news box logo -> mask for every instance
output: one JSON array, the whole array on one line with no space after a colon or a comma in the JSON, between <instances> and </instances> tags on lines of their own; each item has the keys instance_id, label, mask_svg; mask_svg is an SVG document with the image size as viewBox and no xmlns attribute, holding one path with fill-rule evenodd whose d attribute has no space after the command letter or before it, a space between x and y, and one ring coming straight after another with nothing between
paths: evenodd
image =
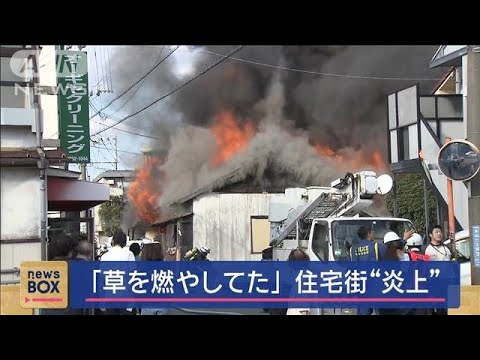
<instances>
[{"instance_id":1,"label":"news box logo","mask_svg":"<svg viewBox=\"0 0 480 360\"><path fill-rule=\"evenodd\" d=\"M21 265L21 280L20 303L23 308L58 308L63 309L68 306L68 263L64 261L34 261L30 262L23 262Z\"/></svg>"}]
</instances>

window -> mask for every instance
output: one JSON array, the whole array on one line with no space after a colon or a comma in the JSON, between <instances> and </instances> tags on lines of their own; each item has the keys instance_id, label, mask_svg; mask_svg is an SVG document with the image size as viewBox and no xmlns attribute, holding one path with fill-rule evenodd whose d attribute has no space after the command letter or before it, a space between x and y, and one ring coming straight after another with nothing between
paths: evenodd
<instances>
[{"instance_id":1,"label":"window","mask_svg":"<svg viewBox=\"0 0 480 360\"><path fill-rule=\"evenodd\" d=\"M412 86L412 87L402 90L397 93L398 111L398 123L400 127L406 126L417 122L418 115L417 112L417 86Z\"/></svg>"},{"instance_id":2,"label":"window","mask_svg":"<svg viewBox=\"0 0 480 360\"><path fill-rule=\"evenodd\" d=\"M385 234L390 231L394 231L402 238L406 227L412 227L411 222L406 222L397 220L363 219L359 218L358 220L335 220L332 224L333 251L335 260L349 260L348 249L353 245L359 241L357 233L360 226L371 227L374 231L375 241L382 243Z\"/></svg>"},{"instance_id":3,"label":"window","mask_svg":"<svg viewBox=\"0 0 480 360\"><path fill-rule=\"evenodd\" d=\"M421 96L420 99L420 108L422 115L426 118L434 118L436 117L435 106L435 97L431 97Z\"/></svg>"},{"instance_id":4,"label":"window","mask_svg":"<svg viewBox=\"0 0 480 360\"><path fill-rule=\"evenodd\" d=\"M460 94L459 96L439 97L437 98L438 104L438 118L457 118L461 119L463 116L463 98Z\"/></svg>"},{"instance_id":5,"label":"window","mask_svg":"<svg viewBox=\"0 0 480 360\"><path fill-rule=\"evenodd\" d=\"M399 149L398 160L400 161L409 160L409 128L407 127L403 127L398 130L399 140Z\"/></svg>"},{"instance_id":6,"label":"window","mask_svg":"<svg viewBox=\"0 0 480 360\"><path fill-rule=\"evenodd\" d=\"M466 262L470 261L470 248L469 239L464 240L456 241L456 243L457 257L460 262Z\"/></svg>"},{"instance_id":7,"label":"window","mask_svg":"<svg viewBox=\"0 0 480 360\"><path fill-rule=\"evenodd\" d=\"M329 261L329 250L328 227L328 222L320 222L315 224L312 241L312 249L315 254L320 260L325 261Z\"/></svg>"},{"instance_id":8,"label":"window","mask_svg":"<svg viewBox=\"0 0 480 360\"><path fill-rule=\"evenodd\" d=\"M265 249L269 247L270 239L270 224L267 216L251 216L251 254L259 254Z\"/></svg>"}]
</instances>

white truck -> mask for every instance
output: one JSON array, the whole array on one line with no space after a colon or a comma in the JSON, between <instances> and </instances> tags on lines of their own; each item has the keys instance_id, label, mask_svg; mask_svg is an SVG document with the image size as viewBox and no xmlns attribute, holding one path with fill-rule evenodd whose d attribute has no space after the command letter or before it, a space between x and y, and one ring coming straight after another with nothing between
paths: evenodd
<instances>
[{"instance_id":1,"label":"white truck","mask_svg":"<svg viewBox=\"0 0 480 360\"><path fill-rule=\"evenodd\" d=\"M272 260L286 260L291 250L300 247L307 252L311 260L324 261L349 261L348 248L358 239L357 232L361 225L371 227L375 230L375 240L381 243L386 232L393 231L402 236L405 229L413 226L410 220L401 218L379 217L359 217L360 213L374 203L373 199L376 194L384 195L391 190L393 182L389 175L382 175L378 177L374 171L363 171L355 174L347 173L345 177L332 182L330 187L288 188L283 194L271 199L269 204L270 244L273 248Z\"/></svg>"},{"instance_id":2,"label":"white truck","mask_svg":"<svg viewBox=\"0 0 480 360\"><path fill-rule=\"evenodd\" d=\"M457 259L460 263L460 282L461 286L467 286L471 285L471 267L470 260L471 262L470 245L470 238L468 230L463 230L456 233L455 236ZM445 243L446 245L450 244L450 240L446 240Z\"/></svg>"}]
</instances>

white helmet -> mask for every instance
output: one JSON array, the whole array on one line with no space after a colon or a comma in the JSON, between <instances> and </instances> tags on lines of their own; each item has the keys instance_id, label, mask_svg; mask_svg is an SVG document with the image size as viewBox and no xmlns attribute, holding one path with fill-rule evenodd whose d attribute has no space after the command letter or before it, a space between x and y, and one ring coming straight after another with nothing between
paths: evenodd
<instances>
[{"instance_id":1,"label":"white helmet","mask_svg":"<svg viewBox=\"0 0 480 360\"><path fill-rule=\"evenodd\" d=\"M208 247L204 246L202 246L199 250L202 254L207 255L210 253L210 249Z\"/></svg>"},{"instance_id":2,"label":"white helmet","mask_svg":"<svg viewBox=\"0 0 480 360\"><path fill-rule=\"evenodd\" d=\"M393 241L398 240L402 240L395 232L391 231L389 232L387 232L384 237L384 244L386 244Z\"/></svg>"},{"instance_id":3,"label":"white helmet","mask_svg":"<svg viewBox=\"0 0 480 360\"><path fill-rule=\"evenodd\" d=\"M420 234L416 233L415 233L408 239L407 240L407 245L410 246L419 246L423 245L423 239Z\"/></svg>"}]
</instances>

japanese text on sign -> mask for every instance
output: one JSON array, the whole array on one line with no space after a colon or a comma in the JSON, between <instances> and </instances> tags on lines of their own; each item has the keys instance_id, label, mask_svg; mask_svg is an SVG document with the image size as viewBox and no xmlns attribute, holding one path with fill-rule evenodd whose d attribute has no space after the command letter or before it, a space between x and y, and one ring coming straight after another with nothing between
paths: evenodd
<instances>
[{"instance_id":1,"label":"japanese text on sign","mask_svg":"<svg viewBox=\"0 0 480 360\"><path fill-rule=\"evenodd\" d=\"M160 303L164 306L172 306L200 304L204 307L222 306L234 303L238 306L249 307L269 306L284 307L299 302L314 307L330 307L334 305L368 306L369 301L377 307L397 307L408 304L420 307L454 307L459 305L459 266L454 262L381 262L344 263L312 262L294 266L287 262L172 262L100 262L78 262L71 265L71 297L77 307L92 307L100 304L104 307L133 304L142 308Z\"/></svg>"},{"instance_id":2,"label":"japanese text on sign","mask_svg":"<svg viewBox=\"0 0 480 360\"><path fill-rule=\"evenodd\" d=\"M57 51L57 69L61 70L58 75L58 97L60 124L60 135L61 145L73 162L80 163L88 163L90 159L89 111L88 94L88 75L85 70L86 68L87 56L85 52L75 51Z\"/></svg>"}]
</instances>

